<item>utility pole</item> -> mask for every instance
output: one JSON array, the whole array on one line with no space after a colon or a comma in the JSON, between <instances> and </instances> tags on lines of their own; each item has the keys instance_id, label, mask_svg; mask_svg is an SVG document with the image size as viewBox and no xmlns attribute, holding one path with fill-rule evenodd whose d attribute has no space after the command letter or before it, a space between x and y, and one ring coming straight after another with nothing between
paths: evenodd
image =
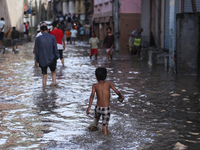
<instances>
[{"instance_id":1,"label":"utility pole","mask_svg":"<svg viewBox=\"0 0 200 150\"><path fill-rule=\"evenodd\" d=\"M119 0L115 0L115 50L118 51L119 51Z\"/></svg>"},{"instance_id":2,"label":"utility pole","mask_svg":"<svg viewBox=\"0 0 200 150\"><path fill-rule=\"evenodd\" d=\"M193 11L195 13L197 13L196 5L196 1L195 0L191 0Z\"/></svg>"},{"instance_id":3,"label":"utility pole","mask_svg":"<svg viewBox=\"0 0 200 150\"><path fill-rule=\"evenodd\" d=\"M41 21L41 17L42 19L41 14L42 16L41 11L41 0L39 0L39 9L38 22L39 24Z\"/></svg>"},{"instance_id":4,"label":"utility pole","mask_svg":"<svg viewBox=\"0 0 200 150\"><path fill-rule=\"evenodd\" d=\"M55 1L53 0L51 0L51 3L52 7L51 5L52 9L53 19L54 22L56 20L55 7Z\"/></svg>"},{"instance_id":5,"label":"utility pole","mask_svg":"<svg viewBox=\"0 0 200 150\"><path fill-rule=\"evenodd\" d=\"M158 41L157 45L160 50L161 46L161 2L162 1L158 0L158 7L157 11L158 17L158 35L157 33L158 37Z\"/></svg>"},{"instance_id":6,"label":"utility pole","mask_svg":"<svg viewBox=\"0 0 200 150\"><path fill-rule=\"evenodd\" d=\"M175 36L173 35L175 35L174 31L175 23L175 0L170 0L169 5L170 5L169 22L169 73L174 73L174 40Z\"/></svg>"},{"instance_id":7,"label":"utility pole","mask_svg":"<svg viewBox=\"0 0 200 150\"><path fill-rule=\"evenodd\" d=\"M35 14L36 17L34 26L37 27L38 21L37 22L38 12L37 7L38 9L37 4L37 0L35 0L35 6L36 16Z\"/></svg>"},{"instance_id":8,"label":"utility pole","mask_svg":"<svg viewBox=\"0 0 200 150\"><path fill-rule=\"evenodd\" d=\"M84 5L85 3L85 24L88 20L87 16L88 10L88 8L90 4L88 1L89 0L85 0Z\"/></svg>"},{"instance_id":9,"label":"utility pole","mask_svg":"<svg viewBox=\"0 0 200 150\"><path fill-rule=\"evenodd\" d=\"M33 40L33 33L32 20L32 0L30 0L30 4L31 14L31 43Z\"/></svg>"}]
</instances>

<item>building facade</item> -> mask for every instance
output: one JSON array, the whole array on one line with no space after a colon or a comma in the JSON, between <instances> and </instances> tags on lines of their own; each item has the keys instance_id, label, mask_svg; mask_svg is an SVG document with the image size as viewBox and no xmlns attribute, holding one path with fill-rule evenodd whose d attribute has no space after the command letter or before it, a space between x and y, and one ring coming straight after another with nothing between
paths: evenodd
<instances>
[{"instance_id":1,"label":"building facade","mask_svg":"<svg viewBox=\"0 0 200 150\"><path fill-rule=\"evenodd\" d=\"M128 34L137 29L141 27L140 19L141 17L141 1L139 0L134 0L130 1L126 0L119 0L119 26L120 40L119 38L120 51L126 51L128 43L128 38L129 40ZM112 32L115 33L114 28L114 23L115 19L114 17L115 5L115 1L113 0L95 0L94 3L94 9L93 22L94 30L101 41L102 40L103 40L107 33L106 34L106 30L107 26L112 28Z\"/></svg>"},{"instance_id":2,"label":"building facade","mask_svg":"<svg viewBox=\"0 0 200 150\"><path fill-rule=\"evenodd\" d=\"M31 22L31 13L30 15L29 11L31 8L31 4L32 6L32 26L38 27L37 26L41 21L45 21L45 20L49 21L53 19L52 6L51 8L52 4L52 1L50 0L25 0L24 3L24 22L28 22L27 21Z\"/></svg>"},{"instance_id":3,"label":"building facade","mask_svg":"<svg viewBox=\"0 0 200 150\"><path fill-rule=\"evenodd\" d=\"M142 34L142 38L144 46L152 46L163 49L169 49L169 20L170 20L169 16L170 4L170 0L153 0L145 1L147 0L142 0L141 3L141 25L144 29L144 30ZM175 0L175 4L174 11L175 11L174 20L176 20L176 15L180 13L192 13L193 11L192 4L191 0ZM200 12L200 0L195 1L197 12ZM176 25L175 23L174 30L174 37L176 37ZM176 38L174 38L174 44L176 50Z\"/></svg>"},{"instance_id":4,"label":"building facade","mask_svg":"<svg viewBox=\"0 0 200 150\"><path fill-rule=\"evenodd\" d=\"M85 20L87 20L91 22L91 14L93 14L93 7L94 3L93 0L54 0L55 7L53 8L57 9L54 11L58 12L60 11L64 14L62 15L69 14L69 12L72 16L74 14L78 15L80 23L84 24L85 22ZM85 18L86 17L88 18Z\"/></svg>"},{"instance_id":5,"label":"building facade","mask_svg":"<svg viewBox=\"0 0 200 150\"><path fill-rule=\"evenodd\" d=\"M23 24L24 10L23 12L24 8L24 4L23 6L24 0L19 0L15 1L11 0L0 0L0 19L2 16L5 20L5 33L14 26L17 27L15 28L21 32L23 32ZM16 14L17 11L17 16Z\"/></svg>"},{"instance_id":6,"label":"building facade","mask_svg":"<svg viewBox=\"0 0 200 150\"><path fill-rule=\"evenodd\" d=\"M200 11L200 1L198 0L153 0L145 1L147 0L142 0L141 15L141 25L143 26L144 30L142 34L143 46L147 48L150 46L157 50L163 51L165 53L164 56L163 61L170 57L170 65L175 67L175 72L181 72L184 70L189 73L193 73L197 71L197 67L200 73L200 43L199 28L200 28L199 23L200 19L199 15ZM152 51L152 49L148 49L148 51ZM174 28L171 27L174 25Z\"/></svg>"}]
</instances>

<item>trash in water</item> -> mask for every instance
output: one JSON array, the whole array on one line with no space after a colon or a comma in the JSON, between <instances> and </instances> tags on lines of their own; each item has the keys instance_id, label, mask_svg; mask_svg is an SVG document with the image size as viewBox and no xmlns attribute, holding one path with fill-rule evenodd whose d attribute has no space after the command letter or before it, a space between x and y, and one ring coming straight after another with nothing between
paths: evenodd
<instances>
[{"instance_id":1,"label":"trash in water","mask_svg":"<svg viewBox=\"0 0 200 150\"><path fill-rule=\"evenodd\" d=\"M117 100L121 102L122 103L123 102L123 98L118 97Z\"/></svg>"},{"instance_id":2,"label":"trash in water","mask_svg":"<svg viewBox=\"0 0 200 150\"><path fill-rule=\"evenodd\" d=\"M188 147L178 142L174 145L176 146L172 149L175 150L184 150Z\"/></svg>"},{"instance_id":3,"label":"trash in water","mask_svg":"<svg viewBox=\"0 0 200 150\"><path fill-rule=\"evenodd\" d=\"M173 93L175 94L171 94L171 96L176 97L181 95L179 94Z\"/></svg>"}]
</instances>

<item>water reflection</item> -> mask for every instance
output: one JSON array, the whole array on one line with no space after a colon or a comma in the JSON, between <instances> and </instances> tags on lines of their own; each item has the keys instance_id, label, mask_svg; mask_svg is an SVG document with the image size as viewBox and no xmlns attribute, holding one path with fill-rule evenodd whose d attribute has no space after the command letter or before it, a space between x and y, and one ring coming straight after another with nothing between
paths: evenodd
<instances>
[{"instance_id":1,"label":"water reflection","mask_svg":"<svg viewBox=\"0 0 200 150\"><path fill-rule=\"evenodd\" d=\"M1 55L0 72L0 99L1 103L0 107L1 123L0 133L1 137L0 140L1 148L16 149L29 149L27 148L47 149L133 149L137 150L142 149L148 150L157 149L171 149L182 144L190 149L199 149L200 139L199 131L200 127L199 119L200 117L200 90L199 77L192 75L169 75L162 66L154 66L150 68L145 60L141 60L127 55L120 55L115 52L113 61L106 61L106 53L104 49L99 51L98 61L89 59L89 46L84 43L77 43L77 47L68 45L64 52L64 56L66 67L63 67L59 59L56 72L58 87L50 87L52 81L50 71L48 70L47 86L44 90L42 87L42 76L40 68L33 68L34 62L34 57L32 53L33 42L20 47L20 52L14 55L9 50L3 55ZM107 136L102 135L101 125L99 125L100 130L93 132L89 132L87 128L93 120L93 111L91 111L91 115L87 116L85 112L88 105L92 84L97 82L94 74L95 69L100 66L106 67L108 71L107 80L112 81L125 97L124 103L117 102L117 95L111 91L111 104L112 113L108 129L110 134ZM95 97L93 108L96 102Z\"/></svg>"},{"instance_id":2,"label":"water reflection","mask_svg":"<svg viewBox=\"0 0 200 150\"><path fill-rule=\"evenodd\" d=\"M55 102L58 97L58 96L55 92L56 87L54 86L48 86L39 93L36 92L34 93L35 95L33 99L35 104L38 108L39 109L39 113L42 113L42 111L50 111L47 113L51 113L54 111L52 110L57 108L56 103L57 102Z\"/></svg>"}]
</instances>

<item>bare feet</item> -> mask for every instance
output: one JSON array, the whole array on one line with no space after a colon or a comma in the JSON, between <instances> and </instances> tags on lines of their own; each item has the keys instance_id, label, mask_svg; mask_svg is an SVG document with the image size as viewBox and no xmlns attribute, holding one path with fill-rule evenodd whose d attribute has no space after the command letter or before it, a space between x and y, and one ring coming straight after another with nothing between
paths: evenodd
<instances>
[{"instance_id":1,"label":"bare feet","mask_svg":"<svg viewBox=\"0 0 200 150\"><path fill-rule=\"evenodd\" d=\"M57 88L58 84L56 83L51 83L50 86L56 86Z\"/></svg>"},{"instance_id":2,"label":"bare feet","mask_svg":"<svg viewBox=\"0 0 200 150\"><path fill-rule=\"evenodd\" d=\"M108 134L107 127L108 126L103 125L103 134L106 135Z\"/></svg>"}]
</instances>

